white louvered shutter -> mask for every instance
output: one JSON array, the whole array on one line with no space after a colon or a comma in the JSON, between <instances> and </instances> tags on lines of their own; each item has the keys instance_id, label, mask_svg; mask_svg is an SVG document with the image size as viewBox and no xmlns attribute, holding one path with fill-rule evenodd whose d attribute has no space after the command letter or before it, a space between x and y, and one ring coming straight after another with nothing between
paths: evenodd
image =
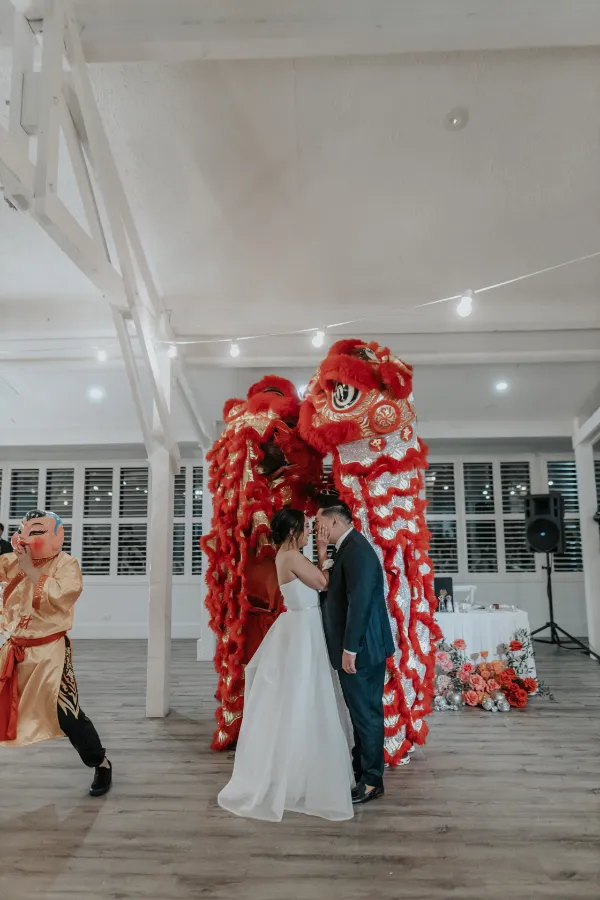
<instances>
[{"instance_id":1,"label":"white louvered shutter","mask_svg":"<svg viewBox=\"0 0 600 900\"><path fill-rule=\"evenodd\" d=\"M554 557L554 565L555 571L569 573L582 571L583 567L577 479L575 460L551 460L547 462L548 490L560 492L564 501L565 518L564 553Z\"/></svg>"},{"instance_id":2,"label":"white louvered shutter","mask_svg":"<svg viewBox=\"0 0 600 900\"><path fill-rule=\"evenodd\" d=\"M437 462L432 463L424 475L427 523L431 536L429 552L436 572L440 574L455 573L459 570L455 471L454 463Z\"/></svg>"},{"instance_id":3,"label":"white louvered shutter","mask_svg":"<svg viewBox=\"0 0 600 900\"><path fill-rule=\"evenodd\" d=\"M110 518L113 510L113 469L108 467L100 468L86 468L84 478L84 502L83 514L84 518Z\"/></svg>"},{"instance_id":4,"label":"white louvered shutter","mask_svg":"<svg viewBox=\"0 0 600 900\"><path fill-rule=\"evenodd\" d=\"M120 478L119 505L119 515L120 519L141 518L146 518L148 514L148 487L149 475L147 467L125 467L121 469Z\"/></svg>"},{"instance_id":5,"label":"white louvered shutter","mask_svg":"<svg viewBox=\"0 0 600 900\"><path fill-rule=\"evenodd\" d=\"M124 576L140 576L146 574L147 543L147 523L139 523L119 523L118 540L117 574Z\"/></svg>"},{"instance_id":6,"label":"white louvered shutter","mask_svg":"<svg viewBox=\"0 0 600 900\"><path fill-rule=\"evenodd\" d=\"M51 510L64 519L70 519L73 515L74 485L74 469L70 468L62 468L58 469L48 469L46 473L46 479L44 509Z\"/></svg>"},{"instance_id":7,"label":"white louvered shutter","mask_svg":"<svg viewBox=\"0 0 600 900\"><path fill-rule=\"evenodd\" d=\"M99 575L106 576L110 575L111 549L111 523L95 524L86 522L83 524L81 566L83 575Z\"/></svg>"},{"instance_id":8,"label":"white louvered shutter","mask_svg":"<svg viewBox=\"0 0 600 900\"><path fill-rule=\"evenodd\" d=\"M11 473L9 511L10 517L19 523L27 512L38 509L39 503L38 495L39 481L39 470L34 468L25 468L23 469L13 469Z\"/></svg>"},{"instance_id":9,"label":"white louvered shutter","mask_svg":"<svg viewBox=\"0 0 600 900\"><path fill-rule=\"evenodd\" d=\"M81 566L84 575L107 576L111 574L111 550L113 502L113 467L87 467L84 472L82 545Z\"/></svg>"},{"instance_id":10,"label":"white louvered shutter","mask_svg":"<svg viewBox=\"0 0 600 900\"><path fill-rule=\"evenodd\" d=\"M466 537L467 561L468 572L474 574L498 572L497 524L495 518L495 493L493 464L489 462L464 462L463 468L464 505Z\"/></svg>"},{"instance_id":11,"label":"white louvered shutter","mask_svg":"<svg viewBox=\"0 0 600 900\"><path fill-rule=\"evenodd\" d=\"M463 467L465 507L465 515L494 515L495 511L493 470L493 463L466 462Z\"/></svg>"},{"instance_id":12,"label":"white louvered shutter","mask_svg":"<svg viewBox=\"0 0 600 900\"><path fill-rule=\"evenodd\" d=\"M432 520L427 523L431 535L429 555L434 565L435 572L439 574L446 574L457 573L459 569L458 558L457 523L453 520Z\"/></svg>"},{"instance_id":13,"label":"white louvered shutter","mask_svg":"<svg viewBox=\"0 0 600 900\"><path fill-rule=\"evenodd\" d=\"M186 525L185 521L186 513L186 485L187 471L186 467L181 467L180 472L174 476L173 514L174 518L173 531L172 570L173 576L185 576L185 547Z\"/></svg>"},{"instance_id":14,"label":"white louvered shutter","mask_svg":"<svg viewBox=\"0 0 600 900\"><path fill-rule=\"evenodd\" d=\"M530 465L528 461L500 463L505 558L506 571L512 573L536 572L535 554L530 550L526 540L524 517L524 499L530 492L531 487L530 470Z\"/></svg>"}]
</instances>

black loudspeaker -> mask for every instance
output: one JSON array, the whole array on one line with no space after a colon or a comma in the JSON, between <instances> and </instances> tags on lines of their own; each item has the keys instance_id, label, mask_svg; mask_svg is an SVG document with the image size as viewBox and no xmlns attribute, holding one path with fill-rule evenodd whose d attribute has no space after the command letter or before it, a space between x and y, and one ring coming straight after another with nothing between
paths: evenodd
<instances>
[{"instance_id":1,"label":"black loudspeaker","mask_svg":"<svg viewBox=\"0 0 600 900\"><path fill-rule=\"evenodd\" d=\"M564 501L562 495L557 492L551 492L547 494L535 495L529 495L524 498L526 540L531 550L537 553L555 553L559 555L564 553Z\"/></svg>"}]
</instances>

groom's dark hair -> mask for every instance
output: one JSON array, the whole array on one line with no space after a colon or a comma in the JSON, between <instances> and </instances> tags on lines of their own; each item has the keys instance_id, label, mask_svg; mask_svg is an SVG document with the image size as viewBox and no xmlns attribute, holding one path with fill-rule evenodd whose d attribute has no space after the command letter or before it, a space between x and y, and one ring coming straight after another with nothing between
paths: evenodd
<instances>
[{"instance_id":1,"label":"groom's dark hair","mask_svg":"<svg viewBox=\"0 0 600 900\"><path fill-rule=\"evenodd\" d=\"M354 520L350 509L347 504L342 501L336 495L321 495L319 499L319 508L323 510L324 515L329 516L335 515L343 521L347 522L350 526Z\"/></svg>"}]
</instances>

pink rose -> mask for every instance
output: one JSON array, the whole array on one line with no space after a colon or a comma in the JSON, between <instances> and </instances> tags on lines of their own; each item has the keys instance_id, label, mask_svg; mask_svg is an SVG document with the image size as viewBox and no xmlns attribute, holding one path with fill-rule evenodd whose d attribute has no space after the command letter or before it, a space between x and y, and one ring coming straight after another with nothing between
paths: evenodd
<instances>
[{"instance_id":1,"label":"pink rose","mask_svg":"<svg viewBox=\"0 0 600 900\"><path fill-rule=\"evenodd\" d=\"M486 688L486 682L479 674L474 674L470 677L469 682L473 689L480 693L485 692Z\"/></svg>"},{"instance_id":2,"label":"pink rose","mask_svg":"<svg viewBox=\"0 0 600 900\"><path fill-rule=\"evenodd\" d=\"M475 671L475 667L473 663L466 662L462 664L462 665L458 673L458 676L462 681L467 682Z\"/></svg>"},{"instance_id":3,"label":"pink rose","mask_svg":"<svg viewBox=\"0 0 600 900\"><path fill-rule=\"evenodd\" d=\"M438 693L442 693L450 688L451 684L451 679L446 675L439 675L436 679L436 686Z\"/></svg>"},{"instance_id":4,"label":"pink rose","mask_svg":"<svg viewBox=\"0 0 600 900\"><path fill-rule=\"evenodd\" d=\"M467 704L474 707L479 704L479 699L480 695L474 690L469 690L464 693L463 696L464 699Z\"/></svg>"},{"instance_id":5,"label":"pink rose","mask_svg":"<svg viewBox=\"0 0 600 900\"><path fill-rule=\"evenodd\" d=\"M487 683L487 691L490 692L501 689L500 684L494 679L490 679Z\"/></svg>"},{"instance_id":6,"label":"pink rose","mask_svg":"<svg viewBox=\"0 0 600 900\"><path fill-rule=\"evenodd\" d=\"M452 646L457 650L461 651L466 649L466 642L462 639L458 639L454 641Z\"/></svg>"},{"instance_id":7,"label":"pink rose","mask_svg":"<svg viewBox=\"0 0 600 900\"><path fill-rule=\"evenodd\" d=\"M443 671L448 672L452 671L454 667L452 661L450 657L447 652L441 651L436 652L436 660L438 664Z\"/></svg>"}]
</instances>

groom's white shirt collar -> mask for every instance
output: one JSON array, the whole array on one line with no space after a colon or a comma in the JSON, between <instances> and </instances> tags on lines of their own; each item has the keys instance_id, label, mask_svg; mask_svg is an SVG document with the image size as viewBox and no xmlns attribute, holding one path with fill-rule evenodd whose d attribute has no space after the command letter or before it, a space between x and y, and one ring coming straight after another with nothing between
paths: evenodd
<instances>
[{"instance_id":1,"label":"groom's white shirt collar","mask_svg":"<svg viewBox=\"0 0 600 900\"><path fill-rule=\"evenodd\" d=\"M352 525L338 540L335 545L336 551L339 551L343 543L350 533L354 530Z\"/></svg>"}]
</instances>

